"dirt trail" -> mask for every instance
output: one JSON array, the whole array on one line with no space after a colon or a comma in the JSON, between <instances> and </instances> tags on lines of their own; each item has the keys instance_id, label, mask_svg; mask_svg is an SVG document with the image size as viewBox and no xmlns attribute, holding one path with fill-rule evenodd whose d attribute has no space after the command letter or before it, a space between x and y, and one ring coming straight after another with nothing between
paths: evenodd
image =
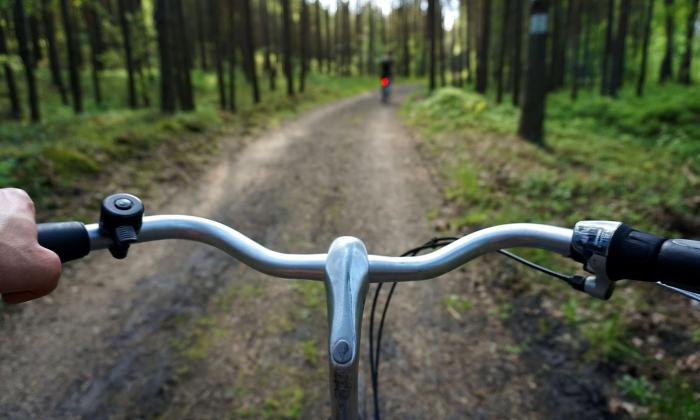
<instances>
[{"instance_id":1,"label":"dirt trail","mask_svg":"<svg viewBox=\"0 0 700 420\"><path fill-rule=\"evenodd\" d=\"M281 417L324 418L328 410L324 344L326 339L325 298L320 283L271 279L234 262L217 250L194 244L174 242L139 246L125 263L114 261L106 254L95 255L67 269L60 287L52 297L30 304L1 325L3 336L0 353L0 418L120 418L151 417L178 418ZM187 188L159 208L147 207L148 213L186 213L212 218L233 226L267 246L286 252L325 252L334 237L349 234L363 239L370 253L397 254L435 235L426 215L441 204L441 196L411 134L397 121L397 105L382 106L374 95L367 94L319 108L258 137L243 148L229 147L195 187ZM478 262L437 281L398 285L387 323L382 364L382 408L386 418L537 418L560 405L553 417L601 417L605 409L583 398L574 390L570 399L536 380L539 371L548 369L546 360L527 361L512 350L520 341L495 313L499 310L484 286L489 277L499 275L488 262ZM477 303L466 313L445 310L444 298L452 293ZM395 105L407 89L398 89Z\"/></svg>"}]
</instances>

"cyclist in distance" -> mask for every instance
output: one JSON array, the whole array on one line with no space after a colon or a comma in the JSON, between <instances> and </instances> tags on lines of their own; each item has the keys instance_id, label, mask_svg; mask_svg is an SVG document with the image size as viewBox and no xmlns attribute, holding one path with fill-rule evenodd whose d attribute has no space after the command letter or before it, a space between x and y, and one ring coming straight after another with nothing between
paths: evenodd
<instances>
[{"instance_id":1,"label":"cyclist in distance","mask_svg":"<svg viewBox=\"0 0 700 420\"><path fill-rule=\"evenodd\" d=\"M5 303L14 304L24 302L47 295L56 288L61 272L61 263L58 256L53 252L40 246L37 240L37 228L35 222L35 209L31 199L27 193L21 190L12 188L0 189L0 293Z\"/></svg>"},{"instance_id":2,"label":"cyclist in distance","mask_svg":"<svg viewBox=\"0 0 700 420\"><path fill-rule=\"evenodd\" d=\"M394 65L391 51L388 51L386 55L382 59L380 65L380 76L382 97L382 101L386 102L390 93L393 76L393 69Z\"/></svg>"}]
</instances>

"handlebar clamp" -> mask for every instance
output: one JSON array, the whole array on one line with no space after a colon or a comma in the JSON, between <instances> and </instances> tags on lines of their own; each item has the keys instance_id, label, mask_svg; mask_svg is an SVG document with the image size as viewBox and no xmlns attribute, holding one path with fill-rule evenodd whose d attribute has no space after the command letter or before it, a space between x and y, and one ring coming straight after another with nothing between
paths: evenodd
<instances>
[{"instance_id":1,"label":"handlebar clamp","mask_svg":"<svg viewBox=\"0 0 700 420\"><path fill-rule=\"evenodd\" d=\"M101 233L113 239L113 244L108 248L114 258L121 259L126 258L130 244L136 242L143 222L144 207L142 201L137 197L133 195L124 193L117 193L109 196L102 201L99 225Z\"/></svg>"}]
</instances>

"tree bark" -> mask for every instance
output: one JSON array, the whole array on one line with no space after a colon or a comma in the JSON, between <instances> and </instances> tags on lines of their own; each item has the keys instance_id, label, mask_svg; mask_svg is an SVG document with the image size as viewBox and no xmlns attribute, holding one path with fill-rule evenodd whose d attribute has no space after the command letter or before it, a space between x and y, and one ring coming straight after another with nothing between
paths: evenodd
<instances>
[{"instance_id":1,"label":"tree bark","mask_svg":"<svg viewBox=\"0 0 700 420\"><path fill-rule=\"evenodd\" d=\"M356 5L355 27L354 48L354 52L357 57L357 63L358 73L361 74L364 72L364 68L363 39L362 34L363 30L362 25L362 17L363 15L360 0L356 0Z\"/></svg>"},{"instance_id":2,"label":"tree bark","mask_svg":"<svg viewBox=\"0 0 700 420\"><path fill-rule=\"evenodd\" d=\"M436 0L428 0L427 19L427 32L429 44L429 89L431 92L435 90L436 86L436 29L435 31L436 15L435 4Z\"/></svg>"},{"instance_id":3,"label":"tree bark","mask_svg":"<svg viewBox=\"0 0 700 420\"><path fill-rule=\"evenodd\" d=\"M16 120L20 120L22 115L21 105L13 70L9 63L5 62L1 65L3 66L5 80L7 85L9 100L10 98L10 117ZM5 30L5 22L0 21L0 55L8 55L8 51Z\"/></svg>"},{"instance_id":4,"label":"tree bark","mask_svg":"<svg viewBox=\"0 0 700 420\"><path fill-rule=\"evenodd\" d=\"M292 55L291 32L291 19L290 0L281 0L282 5L283 23L283 35L282 39L283 59L283 66L287 87L287 96L294 96L294 88L293 77L292 60L291 53Z\"/></svg>"},{"instance_id":5,"label":"tree bark","mask_svg":"<svg viewBox=\"0 0 700 420\"><path fill-rule=\"evenodd\" d=\"M579 57L580 51L581 17L582 7L582 0L570 0L572 3L572 10L571 19L569 23L569 28L571 32L572 53L571 66L571 99L576 100L578 96L579 85L580 67Z\"/></svg>"},{"instance_id":6,"label":"tree bark","mask_svg":"<svg viewBox=\"0 0 700 420\"><path fill-rule=\"evenodd\" d=\"M168 114L173 114L176 110L175 86L173 70L173 60L170 33L172 29L171 16L171 8L168 4L170 0L156 0L154 10L154 20L157 33L160 74L160 95L161 111Z\"/></svg>"},{"instance_id":7,"label":"tree bark","mask_svg":"<svg viewBox=\"0 0 700 420\"><path fill-rule=\"evenodd\" d=\"M235 0L229 0L227 9L228 35L227 51L228 57L228 94L227 107L230 112L236 112L237 108L236 93L236 79L235 75L236 57L236 35L235 26L236 26L234 9L235 7ZM271 89L274 89L274 80L271 78ZM267 8L264 4L265 17L267 20ZM268 38L268 48L269 46L269 35ZM272 69L267 70L271 73ZM263 0L261 4L266 2Z\"/></svg>"},{"instance_id":8,"label":"tree bark","mask_svg":"<svg viewBox=\"0 0 700 420\"><path fill-rule=\"evenodd\" d=\"M467 77L466 79L467 83L471 83L472 79L472 62L471 58L472 52L472 39L473 27L472 23L473 21L472 17L473 7L473 0L466 0L465 26L466 28L466 49L465 53L466 57L466 62L465 64L467 73Z\"/></svg>"},{"instance_id":9,"label":"tree bark","mask_svg":"<svg viewBox=\"0 0 700 420\"><path fill-rule=\"evenodd\" d=\"M333 61L333 47L331 27L330 11L327 9L324 10L325 20L326 35L325 44L325 50L326 70L327 74L331 72L331 65Z\"/></svg>"},{"instance_id":10,"label":"tree bark","mask_svg":"<svg viewBox=\"0 0 700 420\"><path fill-rule=\"evenodd\" d=\"M673 0L665 0L666 17L665 22L666 44L664 56L660 68L660 82L664 82L672 77L672 65L674 50L674 28L675 30L673 11L674 11Z\"/></svg>"},{"instance_id":11,"label":"tree bark","mask_svg":"<svg viewBox=\"0 0 700 420\"><path fill-rule=\"evenodd\" d=\"M69 78L73 103L73 108L76 113L82 113L83 109L82 102L82 92L79 71L78 46L75 37L69 0L60 0L61 12L66 40L68 55Z\"/></svg>"},{"instance_id":12,"label":"tree bark","mask_svg":"<svg viewBox=\"0 0 700 420\"><path fill-rule=\"evenodd\" d=\"M52 82L58 91L60 97L63 104L68 105L68 98L61 71L60 56L58 52L57 43L55 35L55 23L50 0L42 0L41 4L42 14L42 21L48 48L49 65L51 74Z\"/></svg>"},{"instance_id":13,"label":"tree bark","mask_svg":"<svg viewBox=\"0 0 700 420\"><path fill-rule=\"evenodd\" d=\"M514 19L514 44L512 60L512 78L512 105L518 107L520 106L520 89L522 77L522 43L523 21L523 2L519 0L515 0Z\"/></svg>"},{"instance_id":14,"label":"tree bark","mask_svg":"<svg viewBox=\"0 0 700 420\"><path fill-rule=\"evenodd\" d=\"M307 1L305 0L301 0L300 23L300 28L299 32L300 36L300 78L299 91L304 93L305 87L305 82L308 64L308 58L309 32L308 28L309 24L309 17Z\"/></svg>"},{"instance_id":15,"label":"tree bark","mask_svg":"<svg viewBox=\"0 0 700 420\"><path fill-rule=\"evenodd\" d=\"M625 61L625 50L627 34L630 6L630 0L621 0L617 34L615 40L612 59L612 69L610 82L611 86L610 94L614 97L616 97L619 89L622 87L624 81Z\"/></svg>"},{"instance_id":16,"label":"tree bark","mask_svg":"<svg viewBox=\"0 0 700 420\"><path fill-rule=\"evenodd\" d=\"M368 48L367 65L367 74L374 74L375 53L375 16L374 16L372 3L370 2L368 5L369 32Z\"/></svg>"},{"instance_id":17,"label":"tree bark","mask_svg":"<svg viewBox=\"0 0 700 420\"><path fill-rule=\"evenodd\" d=\"M128 3L128 0L118 0L118 8L120 27L125 57L125 63L127 71L127 81L128 103L129 107L133 109L137 108L137 98L135 80L135 73L131 32L129 17L131 10ZM172 5L167 6L172 8Z\"/></svg>"},{"instance_id":18,"label":"tree bark","mask_svg":"<svg viewBox=\"0 0 700 420\"><path fill-rule=\"evenodd\" d=\"M405 77L410 77L411 73L410 67L411 61L409 44L410 40L410 31L408 23L408 0L402 0L401 10L402 44L402 53L403 63L402 67L403 73Z\"/></svg>"},{"instance_id":19,"label":"tree bark","mask_svg":"<svg viewBox=\"0 0 700 420\"><path fill-rule=\"evenodd\" d=\"M33 63L36 69L36 67L43 57L40 40L41 36L40 24L36 14L36 11L32 11L27 18L28 24L28 31L31 41L31 47L32 45L31 53L33 57Z\"/></svg>"},{"instance_id":20,"label":"tree bark","mask_svg":"<svg viewBox=\"0 0 700 420\"><path fill-rule=\"evenodd\" d=\"M699 0L691 0L691 4L687 22L686 37L686 44L685 49L679 70L679 82L688 85L692 83L691 74L691 65L693 50L693 45L695 26L698 10L698 6Z\"/></svg>"},{"instance_id":21,"label":"tree bark","mask_svg":"<svg viewBox=\"0 0 700 420\"><path fill-rule=\"evenodd\" d=\"M561 88L564 83L564 73L566 58L566 38L564 29L564 16L562 16L562 0L553 0L552 17L553 22L552 27L552 43L549 73L549 90L555 90Z\"/></svg>"},{"instance_id":22,"label":"tree bark","mask_svg":"<svg viewBox=\"0 0 700 420\"><path fill-rule=\"evenodd\" d=\"M490 38L491 0L482 0L481 5L481 18L480 29L477 35L477 58L476 81L476 86L475 88L478 93L485 93L488 86L488 77Z\"/></svg>"},{"instance_id":23,"label":"tree bark","mask_svg":"<svg viewBox=\"0 0 700 420\"><path fill-rule=\"evenodd\" d=\"M442 10L441 4L441 0L437 0L436 6L437 18L436 24L438 37L438 57L439 71L440 83L442 87L446 86L446 70L444 30Z\"/></svg>"},{"instance_id":24,"label":"tree bark","mask_svg":"<svg viewBox=\"0 0 700 420\"><path fill-rule=\"evenodd\" d=\"M316 0L315 5L315 12L314 23L315 33L314 31L315 39L315 52L317 64L317 68L319 72L323 72L323 57L322 38L321 15L321 9L320 0Z\"/></svg>"},{"instance_id":25,"label":"tree bark","mask_svg":"<svg viewBox=\"0 0 700 420\"><path fill-rule=\"evenodd\" d=\"M175 48L175 60L177 79L177 90L180 106L183 111L191 111L195 109L195 105L191 79L189 49L180 47L182 48ZM184 46L189 45L187 35L182 0L171 0L170 6L174 8L173 12L176 23L177 30L172 32L173 37L173 45Z\"/></svg>"},{"instance_id":26,"label":"tree bark","mask_svg":"<svg viewBox=\"0 0 700 420\"><path fill-rule=\"evenodd\" d=\"M24 65L25 74L29 95L29 102L31 119L34 123L40 121L40 115L38 95L36 87L36 82L34 72L35 67L33 55L29 47L29 43L26 25L26 17L23 2L23 0L15 0L14 5L14 22L16 38L20 57Z\"/></svg>"},{"instance_id":27,"label":"tree bark","mask_svg":"<svg viewBox=\"0 0 700 420\"><path fill-rule=\"evenodd\" d=\"M544 144L544 121L547 89L546 66L547 22L547 5L546 0L534 0L532 3L530 17L528 63L526 76L527 80L521 115L517 134L530 141L539 144Z\"/></svg>"},{"instance_id":28,"label":"tree bark","mask_svg":"<svg viewBox=\"0 0 700 420\"><path fill-rule=\"evenodd\" d=\"M604 47L603 55L601 63L601 95L609 95L611 91L610 84L611 75L610 60L613 48L613 32L614 20L615 0L608 0L608 6L606 22L605 42Z\"/></svg>"},{"instance_id":29,"label":"tree bark","mask_svg":"<svg viewBox=\"0 0 700 420\"><path fill-rule=\"evenodd\" d=\"M102 38L101 27L98 15L95 8L85 3L82 7L83 15L87 29L90 48L91 70L91 74L93 89L94 100L97 105L101 104L102 99L99 75L102 65L100 58L102 50Z\"/></svg>"},{"instance_id":30,"label":"tree bark","mask_svg":"<svg viewBox=\"0 0 700 420\"><path fill-rule=\"evenodd\" d=\"M202 0L196 1L194 6L195 10L197 26L197 38L199 46L200 60L200 67L203 71L208 69L207 56L207 40L205 26L204 16L203 16L206 12L206 2ZM204 11L202 10L204 7Z\"/></svg>"},{"instance_id":31,"label":"tree bark","mask_svg":"<svg viewBox=\"0 0 700 420\"><path fill-rule=\"evenodd\" d=\"M512 4L511 0L504 0L503 6L504 8L502 15L501 36L497 67L496 72L497 94L496 99L497 103L501 103L503 95L503 80L508 33L510 21L511 8Z\"/></svg>"},{"instance_id":32,"label":"tree bark","mask_svg":"<svg viewBox=\"0 0 700 420\"><path fill-rule=\"evenodd\" d=\"M653 15L654 5L655 0L648 0L644 26L642 53L639 72L636 89L636 95L640 98L643 94L647 71L648 53Z\"/></svg>"}]
</instances>

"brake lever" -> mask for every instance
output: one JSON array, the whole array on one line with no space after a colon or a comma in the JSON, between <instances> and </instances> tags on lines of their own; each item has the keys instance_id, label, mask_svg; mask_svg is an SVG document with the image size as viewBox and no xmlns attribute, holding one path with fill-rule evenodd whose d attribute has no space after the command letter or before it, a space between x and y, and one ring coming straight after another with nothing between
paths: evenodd
<instances>
[{"instance_id":1,"label":"brake lever","mask_svg":"<svg viewBox=\"0 0 700 420\"><path fill-rule=\"evenodd\" d=\"M658 281L656 284L674 292L678 293L696 302L700 302L700 293L694 292L668 284Z\"/></svg>"}]
</instances>

